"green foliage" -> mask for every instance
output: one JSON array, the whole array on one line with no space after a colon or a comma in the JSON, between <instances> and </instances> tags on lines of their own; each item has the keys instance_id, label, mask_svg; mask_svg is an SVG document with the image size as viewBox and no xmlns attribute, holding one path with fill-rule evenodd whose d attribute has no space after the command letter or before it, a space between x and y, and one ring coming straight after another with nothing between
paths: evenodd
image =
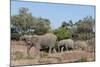
<instances>
[{"instance_id":1,"label":"green foliage","mask_svg":"<svg viewBox=\"0 0 100 67\"><path fill-rule=\"evenodd\" d=\"M47 19L39 18L38 21L38 23L36 23L35 32L33 33L40 35L42 35L48 32L50 28L50 21Z\"/></svg>"},{"instance_id":2,"label":"green foliage","mask_svg":"<svg viewBox=\"0 0 100 67\"><path fill-rule=\"evenodd\" d=\"M93 34L91 33L81 33L79 34L78 35L78 39L83 40L87 40L92 38L93 36Z\"/></svg>"},{"instance_id":3,"label":"green foliage","mask_svg":"<svg viewBox=\"0 0 100 67\"><path fill-rule=\"evenodd\" d=\"M19 40L20 38L20 34L18 33L11 33L11 40Z\"/></svg>"},{"instance_id":4,"label":"green foliage","mask_svg":"<svg viewBox=\"0 0 100 67\"><path fill-rule=\"evenodd\" d=\"M71 36L69 31L64 28L61 27L61 28L54 30L54 34L58 37L58 40L67 39L65 38L70 38Z\"/></svg>"},{"instance_id":5,"label":"green foliage","mask_svg":"<svg viewBox=\"0 0 100 67\"><path fill-rule=\"evenodd\" d=\"M30 28L31 29L33 30L34 29L35 30L34 33L32 31L32 34L35 34L33 33L38 34L44 34L48 32L50 28L50 21L48 19L40 18L33 17L31 13L29 13L27 8L22 7L22 8L19 9L19 14L17 15L11 16L11 24L15 26L19 29L21 30L22 34L26 34L27 33L27 34L31 32L27 32Z\"/></svg>"},{"instance_id":6,"label":"green foliage","mask_svg":"<svg viewBox=\"0 0 100 67\"><path fill-rule=\"evenodd\" d=\"M75 26L77 26L77 29L74 34L75 35L77 36L77 39L86 40L90 39L96 36L95 35L94 33L95 31L94 32L95 24L94 19L90 16L91 17L86 17L82 20L79 20L76 24L75 22Z\"/></svg>"},{"instance_id":7,"label":"green foliage","mask_svg":"<svg viewBox=\"0 0 100 67\"><path fill-rule=\"evenodd\" d=\"M63 21L61 27L66 28L67 28L68 25L69 27L69 23L66 22L66 21Z\"/></svg>"},{"instance_id":8,"label":"green foliage","mask_svg":"<svg viewBox=\"0 0 100 67\"><path fill-rule=\"evenodd\" d=\"M17 27L21 32L21 35L26 34L33 34L31 35L35 34L42 35L46 33L51 32L57 35L58 39L58 40L70 38L76 39L87 40L92 38L95 37L95 20L90 16L84 17L86 18L81 19L77 22L74 24L73 24L72 20L67 21L69 22L63 21L60 27L56 29L52 32L52 30L50 26L50 21L49 19L41 18L41 17L39 18L32 16L31 12L30 14L28 8L21 7L23 8L19 8L19 13L20 14L11 16L11 23L12 25ZM11 34L12 38L11 36L11 39L18 39L19 35L16 33ZM32 31L33 29L35 31ZM29 31L30 29L31 31Z\"/></svg>"},{"instance_id":9,"label":"green foliage","mask_svg":"<svg viewBox=\"0 0 100 67\"><path fill-rule=\"evenodd\" d=\"M92 32L92 29L91 22L81 22L77 27L78 31L76 31L80 33L83 32Z\"/></svg>"},{"instance_id":10,"label":"green foliage","mask_svg":"<svg viewBox=\"0 0 100 67\"><path fill-rule=\"evenodd\" d=\"M36 18L33 18L31 14L26 12L26 13L12 16L11 19L11 24L18 27L21 31L25 31L33 25L34 25L35 22L32 21Z\"/></svg>"}]
</instances>

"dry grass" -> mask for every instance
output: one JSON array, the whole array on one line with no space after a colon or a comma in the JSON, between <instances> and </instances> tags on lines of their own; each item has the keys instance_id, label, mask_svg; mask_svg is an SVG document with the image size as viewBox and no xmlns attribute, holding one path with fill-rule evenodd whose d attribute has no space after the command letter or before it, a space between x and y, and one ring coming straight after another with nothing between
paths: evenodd
<instances>
[{"instance_id":1,"label":"dry grass","mask_svg":"<svg viewBox=\"0 0 100 67\"><path fill-rule=\"evenodd\" d=\"M68 51L60 53L51 53L53 54L43 53L41 54L40 58L35 58L34 53L35 52L33 47L31 50L31 57L29 58L27 58L26 50L26 46L22 45L20 45L17 41L17 45L16 42L13 42L11 45L11 64L12 66L21 65L25 65L40 64L47 64L58 63L62 63L77 62L81 62L90 61L94 61L95 59L95 54L93 53L88 52L84 51L74 50L76 51ZM15 61L14 58L17 58Z\"/></svg>"}]
</instances>

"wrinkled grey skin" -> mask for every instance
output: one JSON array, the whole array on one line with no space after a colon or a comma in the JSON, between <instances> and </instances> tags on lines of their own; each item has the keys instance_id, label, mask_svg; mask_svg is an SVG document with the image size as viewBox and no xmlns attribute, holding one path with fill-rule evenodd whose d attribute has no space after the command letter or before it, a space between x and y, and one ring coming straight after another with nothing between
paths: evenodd
<instances>
[{"instance_id":1,"label":"wrinkled grey skin","mask_svg":"<svg viewBox=\"0 0 100 67\"><path fill-rule=\"evenodd\" d=\"M80 40L76 41L74 45L75 49L85 50L86 51L88 47L88 45L86 41L83 41Z\"/></svg>"},{"instance_id":2,"label":"wrinkled grey skin","mask_svg":"<svg viewBox=\"0 0 100 67\"><path fill-rule=\"evenodd\" d=\"M33 48L34 44L32 41L33 37L32 35L24 35L20 37L20 40L24 41L26 44L25 44L27 47L27 53L29 57L29 52L32 46Z\"/></svg>"},{"instance_id":3,"label":"wrinkled grey skin","mask_svg":"<svg viewBox=\"0 0 100 67\"><path fill-rule=\"evenodd\" d=\"M25 35L20 38L25 41L27 45L27 53L29 57L29 53L32 46L33 47L34 46L37 50L39 53L40 49L47 48L49 48L49 52L50 54L53 47L54 47L57 39L56 35L55 35L51 33L47 33L47 34L39 36L37 35L32 35L34 36L30 35Z\"/></svg>"},{"instance_id":4,"label":"wrinkled grey skin","mask_svg":"<svg viewBox=\"0 0 100 67\"><path fill-rule=\"evenodd\" d=\"M72 49L73 51L74 47L74 41L71 39L65 39L58 42L58 47L60 50L62 53L64 46L66 50ZM61 48L62 49L60 49L60 48Z\"/></svg>"}]
</instances>

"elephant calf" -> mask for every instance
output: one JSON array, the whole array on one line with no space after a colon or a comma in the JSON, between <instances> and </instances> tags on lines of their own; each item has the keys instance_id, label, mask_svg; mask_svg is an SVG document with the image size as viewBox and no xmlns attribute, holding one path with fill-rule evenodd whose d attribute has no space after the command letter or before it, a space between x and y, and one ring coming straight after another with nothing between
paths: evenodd
<instances>
[{"instance_id":1,"label":"elephant calf","mask_svg":"<svg viewBox=\"0 0 100 67\"><path fill-rule=\"evenodd\" d=\"M71 39L65 39L58 42L58 48L61 50L59 51L63 51L65 47L65 50L70 50L72 49L73 51L74 47L74 41Z\"/></svg>"}]
</instances>

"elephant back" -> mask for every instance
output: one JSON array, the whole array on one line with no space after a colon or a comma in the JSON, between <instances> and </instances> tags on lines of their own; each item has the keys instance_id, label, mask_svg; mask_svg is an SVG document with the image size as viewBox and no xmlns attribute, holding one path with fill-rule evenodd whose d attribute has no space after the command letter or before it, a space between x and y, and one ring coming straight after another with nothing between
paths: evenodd
<instances>
[{"instance_id":1,"label":"elephant back","mask_svg":"<svg viewBox=\"0 0 100 67\"><path fill-rule=\"evenodd\" d=\"M55 45L57 39L56 35L55 35L51 33L48 33L39 37L40 40L39 40L41 44L41 46L45 46L50 47Z\"/></svg>"}]
</instances>

